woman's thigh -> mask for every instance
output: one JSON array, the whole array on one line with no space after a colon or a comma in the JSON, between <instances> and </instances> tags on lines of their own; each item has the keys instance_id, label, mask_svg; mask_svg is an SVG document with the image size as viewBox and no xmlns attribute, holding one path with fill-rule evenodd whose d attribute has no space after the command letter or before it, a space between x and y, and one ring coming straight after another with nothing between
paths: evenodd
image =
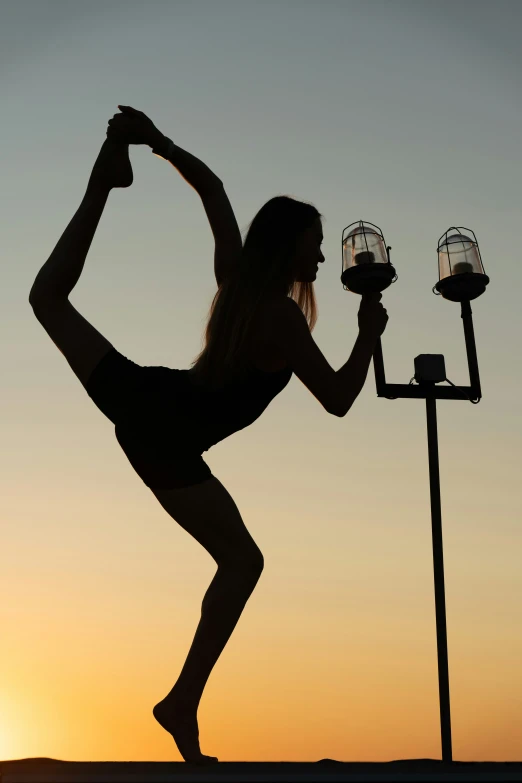
<instances>
[{"instance_id":1,"label":"woman's thigh","mask_svg":"<svg viewBox=\"0 0 522 783\"><path fill-rule=\"evenodd\" d=\"M131 405L137 394L140 384L140 372L143 368L130 360L113 347L103 357L98 363L92 372L85 387L88 394L99 409L115 424L121 417L124 411Z\"/></svg>"},{"instance_id":2,"label":"woman's thigh","mask_svg":"<svg viewBox=\"0 0 522 783\"><path fill-rule=\"evenodd\" d=\"M115 424L115 432L118 442L135 471L149 488L178 488L204 481L213 476L197 447L195 434L186 410L186 402L180 372L162 367L139 366L114 349L101 360L92 373L86 388L89 395L98 408Z\"/></svg>"},{"instance_id":3,"label":"woman's thigh","mask_svg":"<svg viewBox=\"0 0 522 783\"><path fill-rule=\"evenodd\" d=\"M263 566L263 555L245 525L238 508L232 497L220 481L215 476L203 482L179 489L150 489L167 513L203 546L218 564L253 570L261 570Z\"/></svg>"},{"instance_id":4,"label":"woman's thigh","mask_svg":"<svg viewBox=\"0 0 522 783\"><path fill-rule=\"evenodd\" d=\"M168 428L152 422L148 425L147 421L139 425L117 424L115 430L117 440L130 463L147 487L154 491L165 491L184 488L204 482L212 477L211 471L199 452L190 444L190 435L181 421L177 427L175 419Z\"/></svg>"}]
</instances>

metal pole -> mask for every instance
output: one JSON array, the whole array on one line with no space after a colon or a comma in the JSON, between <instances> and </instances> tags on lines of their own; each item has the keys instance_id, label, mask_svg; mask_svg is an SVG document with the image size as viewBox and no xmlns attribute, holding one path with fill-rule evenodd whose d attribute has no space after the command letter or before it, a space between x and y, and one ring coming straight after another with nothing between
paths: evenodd
<instances>
[{"instance_id":1,"label":"metal pole","mask_svg":"<svg viewBox=\"0 0 522 783\"><path fill-rule=\"evenodd\" d=\"M433 562L434 574L436 621L440 715L442 754L442 762L452 762L452 749L450 707L448 661L445 598L441 508L436 406L436 398L427 391L426 405L428 448L432 528Z\"/></svg>"},{"instance_id":2,"label":"metal pole","mask_svg":"<svg viewBox=\"0 0 522 783\"><path fill-rule=\"evenodd\" d=\"M481 399L481 390L477 356L471 308L469 300L461 302L461 317L463 321L464 332L470 379L470 385L473 389L473 393L476 399Z\"/></svg>"},{"instance_id":3,"label":"metal pole","mask_svg":"<svg viewBox=\"0 0 522 783\"><path fill-rule=\"evenodd\" d=\"M382 346L381 338L379 337L374 350L373 357L374 368L377 394L380 395L384 395L386 385Z\"/></svg>"}]
</instances>

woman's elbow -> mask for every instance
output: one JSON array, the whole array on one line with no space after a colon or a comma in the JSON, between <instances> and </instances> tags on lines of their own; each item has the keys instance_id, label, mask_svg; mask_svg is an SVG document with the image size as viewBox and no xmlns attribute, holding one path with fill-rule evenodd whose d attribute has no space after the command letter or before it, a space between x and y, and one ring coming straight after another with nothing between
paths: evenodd
<instances>
[{"instance_id":1,"label":"woman's elbow","mask_svg":"<svg viewBox=\"0 0 522 783\"><path fill-rule=\"evenodd\" d=\"M342 418L346 416L352 406L353 402L344 403L335 407L335 408L329 410L328 412L337 417Z\"/></svg>"},{"instance_id":2,"label":"woman's elbow","mask_svg":"<svg viewBox=\"0 0 522 783\"><path fill-rule=\"evenodd\" d=\"M327 406L329 407L324 406L327 413L328 413L339 418L341 418L345 416L347 412L347 409L339 406Z\"/></svg>"}]
</instances>

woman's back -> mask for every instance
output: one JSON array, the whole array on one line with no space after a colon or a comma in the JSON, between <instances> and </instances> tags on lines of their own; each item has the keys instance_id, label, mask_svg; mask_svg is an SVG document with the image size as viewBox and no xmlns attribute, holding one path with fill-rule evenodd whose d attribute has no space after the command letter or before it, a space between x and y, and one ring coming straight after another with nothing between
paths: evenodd
<instances>
[{"instance_id":1,"label":"woman's back","mask_svg":"<svg viewBox=\"0 0 522 783\"><path fill-rule=\"evenodd\" d=\"M271 336L270 319L273 297L267 297L260 305L254 316L246 349L246 354L250 370L245 378L226 383L222 388L212 389L191 370L180 371L186 375L188 382L188 409L195 422L195 427L200 437L203 451L233 433L247 426L257 419L272 400L289 382L292 372L279 352Z\"/></svg>"},{"instance_id":2,"label":"woman's back","mask_svg":"<svg viewBox=\"0 0 522 783\"><path fill-rule=\"evenodd\" d=\"M273 306L275 301L285 298L282 294L272 294L266 296L259 304L251 324L250 335L247 342L246 351L248 362L251 366L263 372L276 372L286 368L287 362L281 353L272 335L270 319ZM188 372L194 385L206 385L198 376L193 367Z\"/></svg>"}]
</instances>

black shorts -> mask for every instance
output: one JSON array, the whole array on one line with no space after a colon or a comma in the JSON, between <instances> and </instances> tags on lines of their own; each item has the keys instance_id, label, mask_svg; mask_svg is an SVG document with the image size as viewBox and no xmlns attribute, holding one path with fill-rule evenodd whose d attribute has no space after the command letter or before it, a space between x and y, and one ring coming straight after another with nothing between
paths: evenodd
<instances>
[{"instance_id":1,"label":"black shorts","mask_svg":"<svg viewBox=\"0 0 522 783\"><path fill-rule=\"evenodd\" d=\"M153 366L139 366L112 348L95 367L86 386L87 392L95 404L115 425L116 438L133 467L146 485L152 489L173 489L197 484L212 478L211 470L201 456L201 450L195 443L193 420L187 413L187 386L183 371Z\"/></svg>"}]
</instances>

